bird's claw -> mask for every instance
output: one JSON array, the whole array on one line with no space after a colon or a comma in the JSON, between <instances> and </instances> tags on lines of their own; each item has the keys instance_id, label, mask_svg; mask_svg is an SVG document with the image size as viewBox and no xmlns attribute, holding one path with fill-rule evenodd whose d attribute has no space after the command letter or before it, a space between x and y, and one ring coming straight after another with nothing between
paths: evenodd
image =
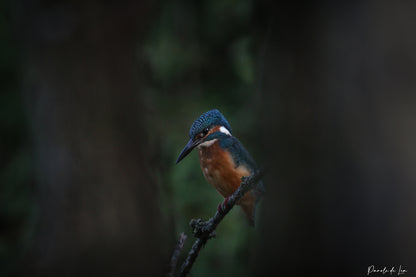
<instances>
[{"instance_id":1,"label":"bird's claw","mask_svg":"<svg viewBox=\"0 0 416 277\"><path fill-rule=\"evenodd\" d=\"M226 197L223 202L218 205L217 209L219 213L223 213L224 212L228 202L229 198L230 197Z\"/></svg>"}]
</instances>

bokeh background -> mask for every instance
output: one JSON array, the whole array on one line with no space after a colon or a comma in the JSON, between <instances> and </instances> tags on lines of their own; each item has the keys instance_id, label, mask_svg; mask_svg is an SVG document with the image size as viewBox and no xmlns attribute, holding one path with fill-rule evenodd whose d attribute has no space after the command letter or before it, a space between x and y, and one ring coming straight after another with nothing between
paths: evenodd
<instances>
[{"instance_id":1,"label":"bokeh background","mask_svg":"<svg viewBox=\"0 0 416 277\"><path fill-rule=\"evenodd\" d=\"M406 268L409 276L414 276L416 251L416 3L411 1L292 1L288 4L268 1L229 0L87 1L0 0L0 276L164 276L174 246L181 231L189 236L183 255L194 241L188 223L191 218L210 218L223 198L203 179L195 152L176 166L174 161L187 141L189 127L200 114L212 108L219 108L230 122L233 130L259 164L271 168L264 180L267 191L257 212L257 228L249 227L240 209L234 209L219 226L216 239L209 241L192 269L192 276L366 276L368 266Z\"/></svg>"}]
</instances>

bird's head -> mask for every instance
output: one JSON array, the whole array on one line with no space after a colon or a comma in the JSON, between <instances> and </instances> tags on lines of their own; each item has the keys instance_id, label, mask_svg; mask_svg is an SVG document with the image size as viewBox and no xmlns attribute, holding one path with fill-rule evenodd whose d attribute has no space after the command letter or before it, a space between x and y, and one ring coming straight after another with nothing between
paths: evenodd
<instances>
[{"instance_id":1,"label":"bird's head","mask_svg":"<svg viewBox=\"0 0 416 277\"><path fill-rule=\"evenodd\" d=\"M176 164L178 163L193 150L197 146L206 144L208 145L216 139L211 134L216 132L220 132L231 136L231 128L229 124L223 115L216 109L205 112L192 124L189 133L190 140L182 151L177 160Z\"/></svg>"}]
</instances>

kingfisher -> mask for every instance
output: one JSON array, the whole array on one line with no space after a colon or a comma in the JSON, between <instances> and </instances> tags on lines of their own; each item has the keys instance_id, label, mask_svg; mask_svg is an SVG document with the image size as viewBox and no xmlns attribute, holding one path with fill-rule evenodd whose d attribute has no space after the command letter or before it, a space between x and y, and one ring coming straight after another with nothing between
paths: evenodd
<instances>
[{"instance_id":1,"label":"kingfisher","mask_svg":"<svg viewBox=\"0 0 416 277\"><path fill-rule=\"evenodd\" d=\"M221 212L223 207L227 203L228 199L239 187L243 176L248 177L258 170L255 162L248 152L237 138L232 135L232 131L228 122L219 110L213 109L202 114L192 125L189 132L190 140L180 154L176 161L176 165L195 148L198 148L201 169L207 181L225 198L223 203L218 206L218 211ZM264 190L261 180L254 188L246 193L237 204L241 207L249 221L250 225L254 226L255 209L258 201Z\"/></svg>"}]
</instances>

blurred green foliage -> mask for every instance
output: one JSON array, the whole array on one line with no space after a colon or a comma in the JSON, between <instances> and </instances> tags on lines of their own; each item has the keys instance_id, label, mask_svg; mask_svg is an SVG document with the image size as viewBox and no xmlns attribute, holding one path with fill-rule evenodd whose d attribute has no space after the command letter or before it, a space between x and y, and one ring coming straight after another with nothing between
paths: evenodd
<instances>
[{"instance_id":1,"label":"blurred green foliage","mask_svg":"<svg viewBox=\"0 0 416 277\"><path fill-rule=\"evenodd\" d=\"M236 136L240 138L256 159L258 156L249 141L256 141L253 133L258 107L254 93L255 77L254 59L250 25L251 15L251 1L220 1L165 1L159 17L155 20L146 45L139 50L149 69L146 87L148 106L151 116L147 123L151 139L160 149L160 159L164 164L159 182L163 192L162 208L175 220L175 241L181 232L185 232L189 237L183 252L184 256L194 242L189 225L190 219L195 218L207 219L214 215L217 206L223 199L202 175L196 151L192 153L179 164L174 165L177 156L189 139L188 130L194 120L202 113L213 108L219 108L227 118ZM240 208L235 208L217 228L218 237L208 243L202 251L192 271L192 276L249 276L249 248L256 232L247 223Z\"/></svg>"},{"instance_id":2,"label":"blurred green foliage","mask_svg":"<svg viewBox=\"0 0 416 277\"><path fill-rule=\"evenodd\" d=\"M254 143L256 115L259 110L259 100L255 94L255 71L251 25L251 2L231 0L225 1L183 1L162 1L159 16L152 19L150 31L144 45L140 45L137 51L140 65L144 67L144 76L139 76L141 87L140 97L145 103L148 141L152 147L159 149L157 158L162 167L155 169L161 193L160 204L167 218L172 218L176 232L170 235L175 242L181 231L189 235L183 254L184 256L194 242L188 222L193 218L209 219L215 213L217 206L223 199L202 176L196 152L190 155L178 165L174 165L177 156L187 141L189 127L200 114L212 108L219 108L229 121L235 134L256 158ZM0 8L0 146L0 214L2 227L0 233L0 275L7 275L16 270L16 263L30 244L36 207L33 203L32 172L33 167L30 147L29 130L23 99L19 86L18 70L19 56L12 34L10 19L6 12L10 10L5 1L0 1ZM217 229L218 237L208 243L202 251L192 271L192 276L249 276L249 249L256 233L248 224L241 210L237 208L230 213Z\"/></svg>"}]
</instances>

